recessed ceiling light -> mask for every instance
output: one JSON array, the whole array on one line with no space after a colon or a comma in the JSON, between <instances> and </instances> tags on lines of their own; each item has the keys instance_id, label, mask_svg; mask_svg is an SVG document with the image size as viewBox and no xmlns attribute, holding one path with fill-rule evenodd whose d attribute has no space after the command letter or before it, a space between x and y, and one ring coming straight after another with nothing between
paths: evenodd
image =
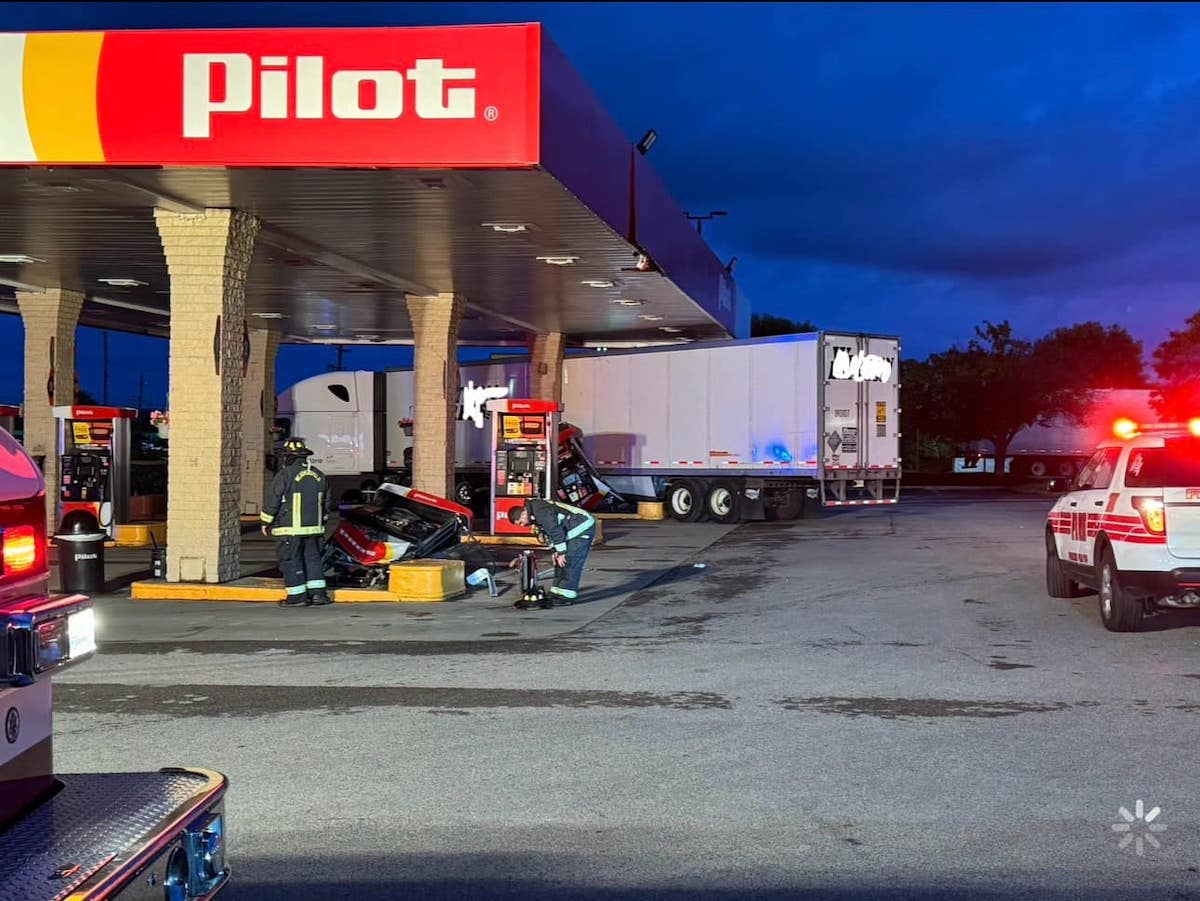
<instances>
[{"instance_id":1,"label":"recessed ceiling light","mask_svg":"<svg viewBox=\"0 0 1200 901\"><path fill-rule=\"evenodd\" d=\"M624 306L633 307L639 306L644 304L645 300L629 299L620 299L613 301L616 304Z\"/></svg>"},{"instance_id":2,"label":"recessed ceiling light","mask_svg":"<svg viewBox=\"0 0 1200 901\"><path fill-rule=\"evenodd\" d=\"M322 331L337 331L338 326L334 324L315 324L313 327L314 329Z\"/></svg>"},{"instance_id":3,"label":"recessed ceiling light","mask_svg":"<svg viewBox=\"0 0 1200 901\"><path fill-rule=\"evenodd\" d=\"M538 256L537 260L544 262L550 265L560 266L571 265L579 261L580 257L564 255L562 256Z\"/></svg>"},{"instance_id":4,"label":"recessed ceiling light","mask_svg":"<svg viewBox=\"0 0 1200 901\"><path fill-rule=\"evenodd\" d=\"M675 327L660 327L661 331L669 333L679 333L683 331L683 329Z\"/></svg>"},{"instance_id":5,"label":"recessed ceiling light","mask_svg":"<svg viewBox=\"0 0 1200 901\"><path fill-rule=\"evenodd\" d=\"M115 287L141 287L148 286L146 282L131 278L122 278L106 277L98 279L98 282L106 284Z\"/></svg>"},{"instance_id":6,"label":"recessed ceiling light","mask_svg":"<svg viewBox=\"0 0 1200 901\"><path fill-rule=\"evenodd\" d=\"M280 312L254 312L252 315L258 318L265 319L276 320L284 318L284 314Z\"/></svg>"},{"instance_id":7,"label":"recessed ceiling light","mask_svg":"<svg viewBox=\"0 0 1200 901\"><path fill-rule=\"evenodd\" d=\"M2 254L0 257L0 263L24 264L45 262L44 259L39 258L24 254Z\"/></svg>"},{"instance_id":8,"label":"recessed ceiling light","mask_svg":"<svg viewBox=\"0 0 1200 901\"><path fill-rule=\"evenodd\" d=\"M661 321L664 317L659 315L649 314L639 314L639 318L648 321Z\"/></svg>"},{"instance_id":9,"label":"recessed ceiling light","mask_svg":"<svg viewBox=\"0 0 1200 901\"><path fill-rule=\"evenodd\" d=\"M489 228L496 232L503 233L520 233L532 230L533 226L529 223L517 222L485 222L481 224L485 228Z\"/></svg>"},{"instance_id":10,"label":"recessed ceiling light","mask_svg":"<svg viewBox=\"0 0 1200 901\"><path fill-rule=\"evenodd\" d=\"M588 287L605 289L615 287L615 282L609 279L585 279L581 281L581 285Z\"/></svg>"}]
</instances>

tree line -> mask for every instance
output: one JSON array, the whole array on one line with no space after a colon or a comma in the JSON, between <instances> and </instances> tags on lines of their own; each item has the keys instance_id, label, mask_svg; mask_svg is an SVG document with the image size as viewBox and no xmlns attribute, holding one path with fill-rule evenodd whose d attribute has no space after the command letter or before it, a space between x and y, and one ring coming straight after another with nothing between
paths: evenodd
<instances>
[{"instance_id":1,"label":"tree line","mask_svg":"<svg viewBox=\"0 0 1200 901\"><path fill-rule=\"evenodd\" d=\"M1120 326L1091 321L1058 328L1033 341L1016 337L1009 321L982 323L965 346L957 345L919 360L901 360L900 367L902 416L906 462L922 456L946 456L988 441L997 460L1003 460L1018 431L1035 424L1048 425L1060 417L1082 424L1092 405L1092 391L1104 389L1152 389L1151 403L1163 421L1181 422L1200 415L1200 310L1153 351L1148 375L1142 344ZM810 322L796 323L773 316L754 316L752 335L763 335L816 330Z\"/></svg>"}]
</instances>

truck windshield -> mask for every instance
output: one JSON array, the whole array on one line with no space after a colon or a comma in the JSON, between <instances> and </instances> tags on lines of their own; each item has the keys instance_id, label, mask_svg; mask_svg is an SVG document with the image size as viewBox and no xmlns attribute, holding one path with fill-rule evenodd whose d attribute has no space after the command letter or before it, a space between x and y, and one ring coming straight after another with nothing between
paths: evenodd
<instances>
[{"instance_id":1,"label":"truck windshield","mask_svg":"<svg viewBox=\"0 0 1200 901\"><path fill-rule=\"evenodd\" d=\"M1200 487L1200 438L1189 437L1168 439L1163 448L1140 448L1131 452L1126 479L1126 486L1132 488Z\"/></svg>"}]
</instances>

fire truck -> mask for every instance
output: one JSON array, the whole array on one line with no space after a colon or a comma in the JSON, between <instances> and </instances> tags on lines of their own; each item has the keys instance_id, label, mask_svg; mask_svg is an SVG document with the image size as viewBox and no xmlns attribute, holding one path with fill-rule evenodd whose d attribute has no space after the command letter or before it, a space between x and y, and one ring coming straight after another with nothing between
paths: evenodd
<instances>
[{"instance_id":1,"label":"fire truck","mask_svg":"<svg viewBox=\"0 0 1200 901\"><path fill-rule=\"evenodd\" d=\"M52 763L52 676L96 653L95 614L90 598L79 595L54 596L50 593L44 480L35 463L7 431L0 429L0 723L0 901L97 901L101 899L164 898L168 901L199 901L215 897L228 882L230 870L226 861L224 799L228 783L220 773L195 769L165 769L158 772L55 775Z\"/></svg>"}]
</instances>

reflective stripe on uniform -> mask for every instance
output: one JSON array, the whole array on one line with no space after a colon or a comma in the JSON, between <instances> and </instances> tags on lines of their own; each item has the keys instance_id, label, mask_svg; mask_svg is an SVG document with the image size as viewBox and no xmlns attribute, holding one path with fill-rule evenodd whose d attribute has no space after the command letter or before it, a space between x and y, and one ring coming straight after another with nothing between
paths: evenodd
<instances>
[{"instance_id":1,"label":"reflective stripe on uniform","mask_svg":"<svg viewBox=\"0 0 1200 901\"><path fill-rule=\"evenodd\" d=\"M550 592L557 595L571 599L575 599L578 597L578 593L574 590L552 586Z\"/></svg>"},{"instance_id":2,"label":"reflective stripe on uniform","mask_svg":"<svg viewBox=\"0 0 1200 901\"><path fill-rule=\"evenodd\" d=\"M296 536L319 535L324 533L324 526L302 526L300 527L279 527L272 529L272 536Z\"/></svg>"},{"instance_id":3,"label":"reflective stripe on uniform","mask_svg":"<svg viewBox=\"0 0 1200 901\"><path fill-rule=\"evenodd\" d=\"M272 523L274 519L273 515L264 511L260 513L260 519L263 523L268 524Z\"/></svg>"},{"instance_id":4,"label":"reflective stripe on uniform","mask_svg":"<svg viewBox=\"0 0 1200 901\"><path fill-rule=\"evenodd\" d=\"M306 588L309 590L322 590L326 588L326 582L323 578L318 580L311 580L306 583Z\"/></svg>"},{"instance_id":5,"label":"reflective stripe on uniform","mask_svg":"<svg viewBox=\"0 0 1200 901\"><path fill-rule=\"evenodd\" d=\"M307 589L305 585L298 585L296 586L290 586L286 587L286 592L288 596L294 596L305 593Z\"/></svg>"}]
</instances>

